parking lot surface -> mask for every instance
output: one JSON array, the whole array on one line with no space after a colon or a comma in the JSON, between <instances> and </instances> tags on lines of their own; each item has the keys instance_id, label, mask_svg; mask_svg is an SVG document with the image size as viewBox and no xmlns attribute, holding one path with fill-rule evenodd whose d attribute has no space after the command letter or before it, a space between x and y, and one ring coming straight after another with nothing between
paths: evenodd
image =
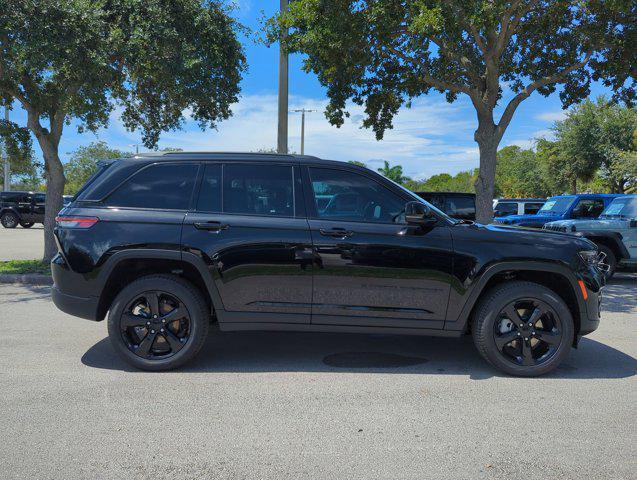
<instances>
[{"instance_id":1,"label":"parking lot surface","mask_svg":"<svg viewBox=\"0 0 637 480\"><path fill-rule=\"evenodd\" d=\"M633 448L637 443L637 277L621 276L605 292L603 321L599 330L583 340L554 374L532 380L501 375L479 357L470 340L369 335L213 332L203 353L184 370L160 374L134 371L116 357L106 337L106 325L73 318L56 310L49 298L50 288L0 285L0 426L2 478L243 479L443 479L634 479L637 463Z\"/></svg>"},{"instance_id":2,"label":"parking lot surface","mask_svg":"<svg viewBox=\"0 0 637 480\"><path fill-rule=\"evenodd\" d=\"M0 261L15 260L24 260L41 259L44 251L44 240L43 225L37 224L27 230L21 227L13 229L7 229L0 226Z\"/></svg>"}]
</instances>

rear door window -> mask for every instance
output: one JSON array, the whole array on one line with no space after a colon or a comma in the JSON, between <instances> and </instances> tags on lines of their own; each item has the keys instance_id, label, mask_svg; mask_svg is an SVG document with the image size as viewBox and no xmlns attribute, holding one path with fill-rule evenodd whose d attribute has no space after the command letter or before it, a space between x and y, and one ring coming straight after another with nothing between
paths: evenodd
<instances>
[{"instance_id":1,"label":"rear door window","mask_svg":"<svg viewBox=\"0 0 637 480\"><path fill-rule=\"evenodd\" d=\"M514 215L518 213L518 204L511 202L500 202L495 206L494 212L496 217L500 217L510 215Z\"/></svg>"},{"instance_id":2,"label":"rear door window","mask_svg":"<svg viewBox=\"0 0 637 480\"><path fill-rule=\"evenodd\" d=\"M540 210L543 205L543 203L525 203L524 206L524 213L527 214L535 214Z\"/></svg>"},{"instance_id":3,"label":"rear door window","mask_svg":"<svg viewBox=\"0 0 637 480\"><path fill-rule=\"evenodd\" d=\"M159 163L142 169L113 192L105 202L110 206L151 209L184 210L188 209L199 165L193 164L163 164Z\"/></svg>"}]
</instances>

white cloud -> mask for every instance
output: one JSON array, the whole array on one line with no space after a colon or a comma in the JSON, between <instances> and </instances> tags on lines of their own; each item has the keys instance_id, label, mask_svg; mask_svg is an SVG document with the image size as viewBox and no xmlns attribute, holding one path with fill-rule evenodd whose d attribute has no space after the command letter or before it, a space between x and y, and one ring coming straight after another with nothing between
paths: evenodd
<instances>
[{"instance_id":1,"label":"white cloud","mask_svg":"<svg viewBox=\"0 0 637 480\"><path fill-rule=\"evenodd\" d=\"M566 110L557 110L555 111L551 111L545 112L535 116L536 119L547 122L554 122L563 120L566 116Z\"/></svg>"}]
</instances>

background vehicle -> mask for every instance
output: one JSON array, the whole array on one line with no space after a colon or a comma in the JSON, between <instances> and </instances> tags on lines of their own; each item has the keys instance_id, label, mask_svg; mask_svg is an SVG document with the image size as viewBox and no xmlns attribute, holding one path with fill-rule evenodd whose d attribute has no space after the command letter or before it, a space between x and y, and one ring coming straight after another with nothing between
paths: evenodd
<instances>
[{"instance_id":1,"label":"background vehicle","mask_svg":"<svg viewBox=\"0 0 637 480\"><path fill-rule=\"evenodd\" d=\"M499 217L511 215L521 215L536 214L544 204L547 201L544 199L534 199L530 198L522 199L521 198L515 199L504 199L500 198L493 201L494 216Z\"/></svg>"},{"instance_id":2,"label":"background vehicle","mask_svg":"<svg viewBox=\"0 0 637 480\"><path fill-rule=\"evenodd\" d=\"M637 195L626 195L614 199L596 220L566 220L551 222L544 225L544 230L573 233L586 238L594 242L605 256L605 262L608 266L607 279L611 278L616 270L637 271Z\"/></svg>"},{"instance_id":3,"label":"background vehicle","mask_svg":"<svg viewBox=\"0 0 637 480\"><path fill-rule=\"evenodd\" d=\"M599 298L603 282L595 246L587 240L570 236L461 222L451 218L406 189L363 167L304 156L251 154L191 154L183 152L123 159L105 165L69 206L60 211L55 232L60 250L51 265L54 280L53 301L63 311L86 319L101 320L108 314L109 336L117 353L139 369L160 370L178 367L195 356L204 343L211 320L217 321L221 330L289 330L455 336L471 333L481 355L496 367L511 374L529 376L544 374L557 366L580 337L594 331L599 323Z\"/></svg>"},{"instance_id":4,"label":"background vehicle","mask_svg":"<svg viewBox=\"0 0 637 480\"><path fill-rule=\"evenodd\" d=\"M0 222L4 228L14 228L19 225L25 228L29 228L36 223L43 223L44 219L45 197L44 193L20 191L12 191L8 192L0 192Z\"/></svg>"},{"instance_id":5,"label":"background vehicle","mask_svg":"<svg viewBox=\"0 0 637 480\"><path fill-rule=\"evenodd\" d=\"M476 215L475 194L454 192L417 192L417 195L436 207L453 218L475 221Z\"/></svg>"},{"instance_id":6,"label":"background vehicle","mask_svg":"<svg viewBox=\"0 0 637 480\"><path fill-rule=\"evenodd\" d=\"M495 224L520 226L541 229L545 223L557 220L566 219L593 219L598 217L610 202L621 195L613 194L580 194L576 195L563 195L550 197L538 212L534 215L510 215L494 219Z\"/></svg>"}]
</instances>

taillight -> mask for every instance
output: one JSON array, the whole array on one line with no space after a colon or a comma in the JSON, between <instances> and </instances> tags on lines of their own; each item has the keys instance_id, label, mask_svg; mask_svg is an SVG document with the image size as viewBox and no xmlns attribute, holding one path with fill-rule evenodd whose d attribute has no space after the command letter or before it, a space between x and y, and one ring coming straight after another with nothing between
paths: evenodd
<instances>
[{"instance_id":1,"label":"taillight","mask_svg":"<svg viewBox=\"0 0 637 480\"><path fill-rule=\"evenodd\" d=\"M59 216L55 218L56 222L59 227L81 229L87 229L91 227L96 224L100 220L96 217L86 217L64 216Z\"/></svg>"}]
</instances>

